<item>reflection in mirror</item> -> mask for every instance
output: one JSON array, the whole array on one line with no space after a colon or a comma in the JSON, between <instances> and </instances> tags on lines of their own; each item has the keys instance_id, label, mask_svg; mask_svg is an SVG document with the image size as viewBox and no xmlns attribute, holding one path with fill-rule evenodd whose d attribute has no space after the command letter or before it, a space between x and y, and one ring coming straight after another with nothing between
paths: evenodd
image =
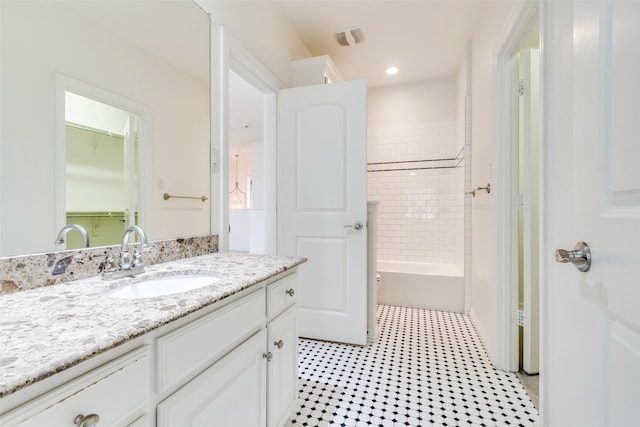
<instances>
[{"instance_id":1,"label":"reflection in mirror","mask_svg":"<svg viewBox=\"0 0 640 427\"><path fill-rule=\"evenodd\" d=\"M77 218L67 220L66 213L128 213L123 225L139 222L152 240L210 234L210 202L185 199L163 200L163 193L191 196L210 195L209 148L210 144L209 79L209 17L191 0L148 1L130 0L113 1L107 0L33 1L1 0L0 5L0 93L0 257L56 250L55 239L60 228L68 222L79 223ZM130 101L131 105L140 105L144 112L125 109L138 115L138 133L147 138L148 144L136 148L139 166L135 173L122 178L125 188L134 188L118 206L101 204L66 207L69 197L59 198L69 189L65 169L58 166L66 161L65 150L59 150L60 142L88 132L90 127L104 131L100 126L87 125L66 129L64 122L65 96L58 86L60 76ZM101 238L111 226L106 218L89 218L85 225L93 246L106 244ZM80 199L106 202L105 190L83 178L87 193ZM106 134L93 149L99 152L115 142ZM89 96L83 91L69 91L111 105L122 106L102 97ZM95 176L98 172L86 170L86 177ZM112 133L125 136L124 128ZM67 236L79 239L74 231ZM142 185L131 185L132 179ZM70 168L70 175L79 172ZM122 220L114 215L115 223Z\"/></svg>"},{"instance_id":2,"label":"reflection in mirror","mask_svg":"<svg viewBox=\"0 0 640 427\"><path fill-rule=\"evenodd\" d=\"M229 71L229 220L230 224L229 243L229 250L256 253L265 253L265 231L267 227L265 217L265 138L264 116L265 112L265 95L236 73Z\"/></svg>"},{"instance_id":3,"label":"reflection in mirror","mask_svg":"<svg viewBox=\"0 0 640 427\"><path fill-rule=\"evenodd\" d=\"M88 98L66 91L65 96L65 177L66 207L65 212L66 224L77 224L90 232L92 245L101 246L119 243L123 232L131 224L137 224L137 149L138 144L137 137L140 117L134 113ZM75 249L85 246L81 234L72 232L65 240L65 246L61 249Z\"/></svg>"}]
</instances>

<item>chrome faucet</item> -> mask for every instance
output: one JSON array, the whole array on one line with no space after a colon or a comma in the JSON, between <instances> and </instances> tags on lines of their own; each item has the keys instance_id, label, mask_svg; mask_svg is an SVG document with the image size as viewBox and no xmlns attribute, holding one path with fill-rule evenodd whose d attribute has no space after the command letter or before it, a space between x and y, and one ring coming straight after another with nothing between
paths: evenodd
<instances>
[{"instance_id":1,"label":"chrome faucet","mask_svg":"<svg viewBox=\"0 0 640 427\"><path fill-rule=\"evenodd\" d=\"M81 225L75 224L67 224L59 232L55 242L56 245L61 245L65 243L65 237L67 233L71 230L75 230L79 232L83 239L84 247L90 247L90 240L87 232Z\"/></svg>"},{"instance_id":2,"label":"chrome faucet","mask_svg":"<svg viewBox=\"0 0 640 427\"><path fill-rule=\"evenodd\" d=\"M149 247L148 241L145 233L142 228L136 225L131 225L125 229L122 236L120 260L117 266L110 270L105 271L103 274L103 279L108 280L135 275L144 272L144 265L142 259L142 250L148 249ZM130 256L128 248L130 234L134 233L138 234L141 244L140 250L134 248L133 256Z\"/></svg>"}]
</instances>

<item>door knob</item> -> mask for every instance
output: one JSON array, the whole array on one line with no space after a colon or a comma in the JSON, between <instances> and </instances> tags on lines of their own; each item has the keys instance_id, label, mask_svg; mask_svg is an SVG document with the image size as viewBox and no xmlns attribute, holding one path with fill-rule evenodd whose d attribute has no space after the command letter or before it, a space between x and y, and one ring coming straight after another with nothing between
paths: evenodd
<instances>
[{"instance_id":1,"label":"door knob","mask_svg":"<svg viewBox=\"0 0 640 427\"><path fill-rule=\"evenodd\" d=\"M556 249L555 254L555 258L557 262L564 263L572 262L580 272L585 272L589 270L591 263L591 254L590 247L584 242L578 242L573 250Z\"/></svg>"},{"instance_id":2,"label":"door knob","mask_svg":"<svg viewBox=\"0 0 640 427\"><path fill-rule=\"evenodd\" d=\"M344 228L352 228L356 230L362 230L364 227L364 225L362 221L355 221L352 225L350 224L345 225Z\"/></svg>"}]
</instances>

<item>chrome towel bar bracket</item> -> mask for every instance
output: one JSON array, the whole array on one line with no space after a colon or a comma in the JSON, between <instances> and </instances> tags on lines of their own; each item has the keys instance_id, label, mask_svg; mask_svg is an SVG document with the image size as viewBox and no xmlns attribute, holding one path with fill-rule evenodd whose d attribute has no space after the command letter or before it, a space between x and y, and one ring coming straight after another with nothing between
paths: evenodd
<instances>
[{"instance_id":1,"label":"chrome towel bar bracket","mask_svg":"<svg viewBox=\"0 0 640 427\"><path fill-rule=\"evenodd\" d=\"M470 191L465 193L466 194L471 194L474 198L475 196L477 191L484 190L489 194L491 193L491 184L489 183L484 187L478 187Z\"/></svg>"}]
</instances>

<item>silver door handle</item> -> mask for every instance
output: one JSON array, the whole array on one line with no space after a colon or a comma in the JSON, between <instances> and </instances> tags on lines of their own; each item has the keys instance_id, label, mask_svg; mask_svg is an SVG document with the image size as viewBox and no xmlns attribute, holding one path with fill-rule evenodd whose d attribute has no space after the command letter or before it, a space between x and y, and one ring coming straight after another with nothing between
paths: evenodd
<instances>
[{"instance_id":1,"label":"silver door handle","mask_svg":"<svg viewBox=\"0 0 640 427\"><path fill-rule=\"evenodd\" d=\"M557 262L564 263L572 262L580 272L585 272L589 270L591 263L591 254L590 247L584 242L578 242L573 250L556 249L555 254L555 258Z\"/></svg>"},{"instance_id":2,"label":"silver door handle","mask_svg":"<svg viewBox=\"0 0 640 427\"><path fill-rule=\"evenodd\" d=\"M354 225L348 224L343 227L346 228L352 228L356 230L362 230L364 227L364 225L362 221L356 221L352 224Z\"/></svg>"}]
</instances>

